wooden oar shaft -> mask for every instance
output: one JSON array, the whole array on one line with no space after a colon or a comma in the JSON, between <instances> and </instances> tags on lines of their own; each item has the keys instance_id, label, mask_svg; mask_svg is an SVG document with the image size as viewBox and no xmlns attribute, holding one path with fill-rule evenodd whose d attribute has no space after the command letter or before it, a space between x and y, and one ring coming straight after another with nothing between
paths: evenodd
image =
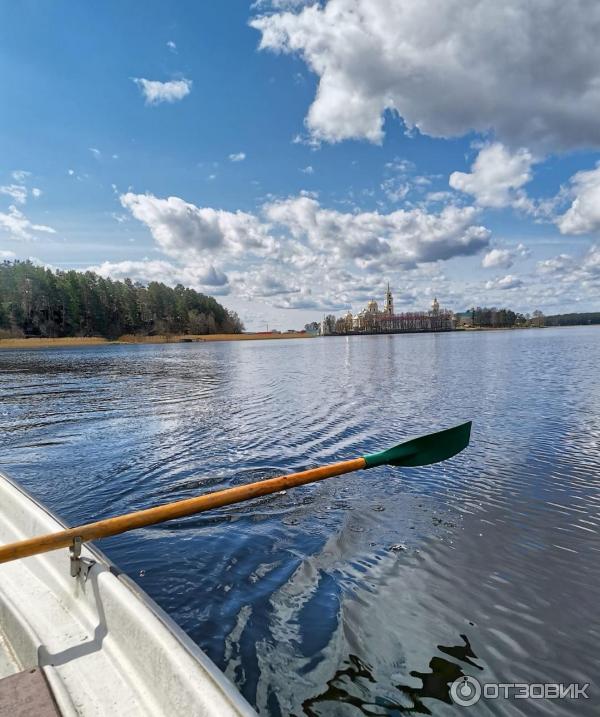
<instances>
[{"instance_id":1,"label":"wooden oar shaft","mask_svg":"<svg viewBox=\"0 0 600 717\"><path fill-rule=\"evenodd\" d=\"M227 489L146 509L49 534L35 537L0 547L0 563L70 546L75 538L80 538L83 542L100 539L169 520L189 516L213 509L246 501L257 497L274 493L294 487L359 470L366 467L366 461L362 457L326 466Z\"/></svg>"}]
</instances>

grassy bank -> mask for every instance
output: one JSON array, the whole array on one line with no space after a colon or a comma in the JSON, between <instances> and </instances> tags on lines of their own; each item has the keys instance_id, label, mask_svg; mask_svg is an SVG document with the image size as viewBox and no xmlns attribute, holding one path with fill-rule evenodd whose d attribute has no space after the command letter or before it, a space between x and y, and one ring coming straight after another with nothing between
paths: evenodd
<instances>
[{"instance_id":1,"label":"grassy bank","mask_svg":"<svg viewBox=\"0 0 600 717\"><path fill-rule=\"evenodd\" d=\"M122 336L113 341L100 337L33 338L14 338L0 339L0 349L34 349L80 347L99 345L124 344L156 344L194 342L261 340L311 338L311 334L301 333L272 334L268 333L245 333L241 334L182 335L145 336L129 335Z\"/></svg>"}]
</instances>

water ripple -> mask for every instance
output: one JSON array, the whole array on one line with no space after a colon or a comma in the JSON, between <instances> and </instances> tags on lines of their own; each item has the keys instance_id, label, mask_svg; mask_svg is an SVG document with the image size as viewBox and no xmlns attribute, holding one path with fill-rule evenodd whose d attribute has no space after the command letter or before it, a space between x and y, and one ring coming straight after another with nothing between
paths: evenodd
<instances>
[{"instance_id":1,"label":"water ripple","mask_svg":"<svg viewBox=\"0 0 600 717\"><path fill-rule=\"evenodd\" d=\"M108 539L100 545L170 613L265 715L450 714L449 682L468 673L485 682L590 682L592 700L534 705L540 714L593 714L600 701L597 654L600 583L600 330L580 329L465 334L327 338L323 340L107 347L0 354L0 465L73 524L370 452L412 435L473 418L474 424L471 448L442 465L400 471L385 467L266 497L245 504ZM496 700L478 704L476 714L534 714L532 702Z\"/></svg>"}]
</instances>

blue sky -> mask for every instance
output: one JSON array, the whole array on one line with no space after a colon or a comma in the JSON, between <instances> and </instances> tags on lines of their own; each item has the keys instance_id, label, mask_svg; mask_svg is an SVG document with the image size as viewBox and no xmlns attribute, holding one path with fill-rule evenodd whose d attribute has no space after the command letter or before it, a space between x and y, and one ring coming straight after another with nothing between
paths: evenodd
<instances>
[{"instance_id":1,"label":"blue sky","mask_svg":"<svg viewBox=\"0 0 600 717\"><path fill-rule=\"evenodd\" d=\"M558 21L548 24L534 3L510 0L500 6L490 0L333 0L319 4L299 0L148 3L141 5L25 1L0 5L0 257L31 259L56 268L94 269L108 276L183 283L212 294L239 312L249 328L297 327L328 312L358 311L371 296L380 299L389 280L401 310L426 309L434 295L455 311L476 303L507 306L524 311L600 310L600 171L596 166L600 144L600 52L597 41L600 11L591 0L566 8L556 0L549 0Z\"/></svg>"}]
</instances>

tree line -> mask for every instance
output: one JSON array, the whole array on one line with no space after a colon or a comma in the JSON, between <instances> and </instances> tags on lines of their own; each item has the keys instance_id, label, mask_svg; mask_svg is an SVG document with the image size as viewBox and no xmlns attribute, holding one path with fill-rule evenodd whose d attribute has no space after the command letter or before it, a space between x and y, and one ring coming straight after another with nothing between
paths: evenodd
<instances>
[{"instance_id":1,"label":"tree line","mask_svg":"<svg viewBox=\"0 0 600 717\"><path fill-rule=\"evenodd\" d=\"M93 272L55 271L26 262L6 261L0 264L0 336L26 336L51 337L100 336L112 339L125 334L159 335L174 334L240 333L245 328L236 313L228 310L211 297L180 285L173 288L158 282L150 282L147 286L129 279L117 281L102 277Z\"/></svg>"},{"instance_id":2,"label":"tree line","mask_svg":"<svg viewBox=\"0 0 600 717\"><path fill-rule=\"evenodd\" d=\"M501 326L566 326L600 324L600 312L580 312L551 315L545 315L539 310L534 311L530 314L523 314L506 309L488 308L477 307L465 312L459 316L470 318L474 326L488 327Z\"/></svg>"},{"instance_id":3,"label":"tree line","mask_svg":"<svg viewBox=\"0 0 600 717\"><path fill-rule=\"evenodd\" d=\"M600 324L600 312L586 312L582 313L572 313L546 316L546 325L553 326L564 326L583 325Z\"/></svg>"},{"instance_id":4,"label":"tree line","mask_svg":"<svg viewBox=\"0 0 600 717\"><path fill-rule=\"evenodd\" d=\"M530 314L529 313L523 314L506 308L488 307L483 307L477 306L459 315L459 317L468 319L474 327L497 328L501 327L505 328L519 326L543 326L545 322L545 318L542 312L537 310Z\"/></svg>"}]
</instances>

